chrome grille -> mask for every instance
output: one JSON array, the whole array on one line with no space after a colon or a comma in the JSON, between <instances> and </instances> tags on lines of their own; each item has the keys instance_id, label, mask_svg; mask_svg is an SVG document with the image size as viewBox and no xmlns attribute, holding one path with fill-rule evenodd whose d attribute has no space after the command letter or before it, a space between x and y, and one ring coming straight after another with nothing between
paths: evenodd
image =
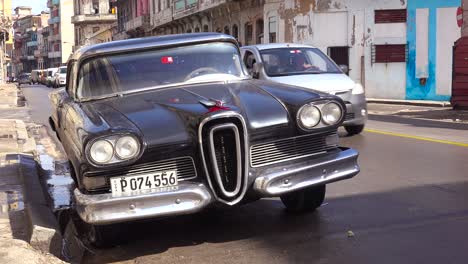
<instances>
[{"instance_id":1,"label":"chrome grille","mask_svg":"<svg viewBox=\"0 0 468 264\"><path fill-rule=\"evenodd\" d=\"M181 157L172 159L157 161L146 163L134 165L128 167L124 169L120 168L115 170L110 170L95 172L89 172L84 175L88 177L105 176L107 184L110 186L109 182L111 177L125 176L129 176L142 174L146 174L154 172L172 170L177 170L178 180L180 181L192 179L197 177L197 175L193 159L190 157Z\"/></svg>"},{"instance_id":2,"label":"chrome grille","mask_svg":"<svg viewBox=\"0 0 468 264\"><path fill-rule=\"evenodd\" d=\"M255 145L251 147L251 152L250 159L252 167L259 167L271 164L302 158L309 156L325 153L326 151L338 147L334 144L328 145L325 139L329 136L337 136L336 132L329 133L299 136L275 141L263 144Z\"/></svg>"},{"instance_id":3,"label":"chrome grille","mask_svg":"<svg viewBox=\"0 0 468 264\"><path fill-rule=\"evenodd\" d=\"M355 118L355 114L353 113L346 113L345 117L345 121L351 120Z\"/></svg>"}]
</instances>

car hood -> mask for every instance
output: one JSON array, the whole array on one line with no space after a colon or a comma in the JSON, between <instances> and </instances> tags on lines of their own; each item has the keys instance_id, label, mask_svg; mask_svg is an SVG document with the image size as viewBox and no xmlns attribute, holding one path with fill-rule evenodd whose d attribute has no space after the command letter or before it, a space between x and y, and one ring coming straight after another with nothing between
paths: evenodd
<instances>
[{"instance_id":1,"label":"car hood","mask_svg":"<svg viewBox=\"0 0 468 264\"><path fill-rule=\"evenodd\" d=\"M311 74L295 75L287 76L271 77L271 80L281 83L290 85L294 85L316 90L328 93L334 93L344 91L348 91L354 88L355 82L351 80L348 76L344 74Z\"/></svg>"},{"instance_id":2,"label":"car hood","mask_svg":"<svg viewBox=\"0 0 468 264\"><path fill-rule=\"evenodd\" d=\"M190 142L196 143L198 127L202 120L223 111L233 111L243 116L248 130L255 131L271 127L286 127L291 124L291 112L296 111L296 106L320 97L320 93L305 89L300 89L269 82L255 81L248 80L229 83L223 83L201 84L162 89L158 89L111 98L105 100L93 102L94 110L107 109L99 113L102 119L108 121L108 127L112 127L111 120L117 120L116 115L123 116L136 126L141 132L147 145L154 146L177 143ZM209 100L223 101L223 107L208 107L201 102Z\"/></svg>"}]
</instances>

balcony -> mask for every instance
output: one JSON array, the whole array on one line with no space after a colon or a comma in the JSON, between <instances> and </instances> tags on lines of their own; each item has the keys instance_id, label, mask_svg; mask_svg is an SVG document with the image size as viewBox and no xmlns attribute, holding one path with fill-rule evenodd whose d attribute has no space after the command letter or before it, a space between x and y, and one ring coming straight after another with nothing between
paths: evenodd
<instances>
[{"instance_id":1,"label":"balcony","mask_svg":"<svg viewBox=\"0 0 468 264\"><path fill-rule=\"evenodd\" d=\"M26 46L29 47L37 46L38 44L38 42L36 41L30 41L26 43Z\"/></svg>"},{"instance_id":2,"label":"balcony","mask_svg":"<svg viewBox=\"0 0 468 264\"><path fill-rule=\"evenodd\" d=\"M110 23L114 22L118 19L117 18L116 14L88 14L84 15L76 15L71 18L71 22L74 24L93 23Z\"/></svg>"},{"instance_id":3,"label":"balcony","mask_svg":"<svg viewBox=\"0 0 468 264\"><path fill-rule=\"evenodd\" d=\"M142 29L150 27L150 16L148 15L144 15L135 18L125 23L125 29L127 32L130 31L135 31L140 28L142 28Z\"/></svg>"},{"instance_id":4,"label":"balcony","mask_svg":"<svg viewBox=\"0 0 468 264\"><path fill-rule=\"evenodd\" d=\"M54 52L49 52L48 55L49 58L60 58L61 56L61 52L59 51L52 51Z\"/></svg>"},{"instance_id":5,"label":"balcony","mask_svg":"<svg viewBox=\"0 0 468 264\"><path fill-rule=\"evenodd\" d=\"M48 24L50 25L55 24L60 22L60 17L58 16L51 18L48 20Z\"/></svg>"},{"instance_id":6,"label":"balcony","mask_svg":"<svg viewBox=\"0 0 468 264\"><path fill-rule=\"evenodd\" d=\"M34 57L40 57L41 55L41 51L39 50L34 50Z\"/></svg>"}]
</instances>

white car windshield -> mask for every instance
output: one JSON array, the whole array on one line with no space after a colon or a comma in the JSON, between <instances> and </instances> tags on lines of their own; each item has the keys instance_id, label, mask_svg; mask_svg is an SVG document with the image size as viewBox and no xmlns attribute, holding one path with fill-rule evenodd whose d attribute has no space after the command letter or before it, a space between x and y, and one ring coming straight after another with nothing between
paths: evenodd
<instances>
[{"instance_id":1,"label":"white car windshield","mask_svg":"<svg viewBox=\"0 0 468 264\"><path fill-rule=\"evenodd\" d=\"M262 59L266 73L269 77L305 74L336 73L342 73L342 71L326 56L317 48L279 48L275 49L261 50Z\"/></svg>"},{"instance_id":2,"label":"white car windshield","mask_svg":"<svg viewBox=\"0 0 468 264\"><path fill-rule=\"evenodd\" d=\"M237 47L230 43L210 43L159 50L154 50L98 57L83 64L79 70L78 97L83 98L92 98L131 92L143 89L154 89L181 84L192 84L198 82L223 81L238 80L247 78L242 65Z\"/></svg>"}]
</instances>

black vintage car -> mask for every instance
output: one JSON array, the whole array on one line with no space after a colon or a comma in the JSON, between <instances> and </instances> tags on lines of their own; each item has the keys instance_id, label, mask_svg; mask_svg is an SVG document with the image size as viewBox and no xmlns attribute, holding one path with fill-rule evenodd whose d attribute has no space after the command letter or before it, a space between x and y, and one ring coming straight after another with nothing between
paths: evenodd
<instances>
[{"instance_id":1,"label":"black vintage car","mask_svg":"<svg viewBox=\"0 0 468 264\"><path fill-rule=\"evenodd\" d=\"M126 40L90 46L77 51L68 62L66 89L56 91L50 95L54 111L49 121L62 143L72 166L72 174L77 187L74 191L74 203L77 214L96 232L99 226L142 219L194 213L212 206L232 206L266 197L280 197L288 211L303 212L312 211L322 204L325 194L325 184L355 176L359 171L357 150L339 147L337 131L345 115L345 106L339 97L302 88L251 79L244 68L236 40L230 36L214 33L201 33Z\"/></svg>"}]
</instances>

